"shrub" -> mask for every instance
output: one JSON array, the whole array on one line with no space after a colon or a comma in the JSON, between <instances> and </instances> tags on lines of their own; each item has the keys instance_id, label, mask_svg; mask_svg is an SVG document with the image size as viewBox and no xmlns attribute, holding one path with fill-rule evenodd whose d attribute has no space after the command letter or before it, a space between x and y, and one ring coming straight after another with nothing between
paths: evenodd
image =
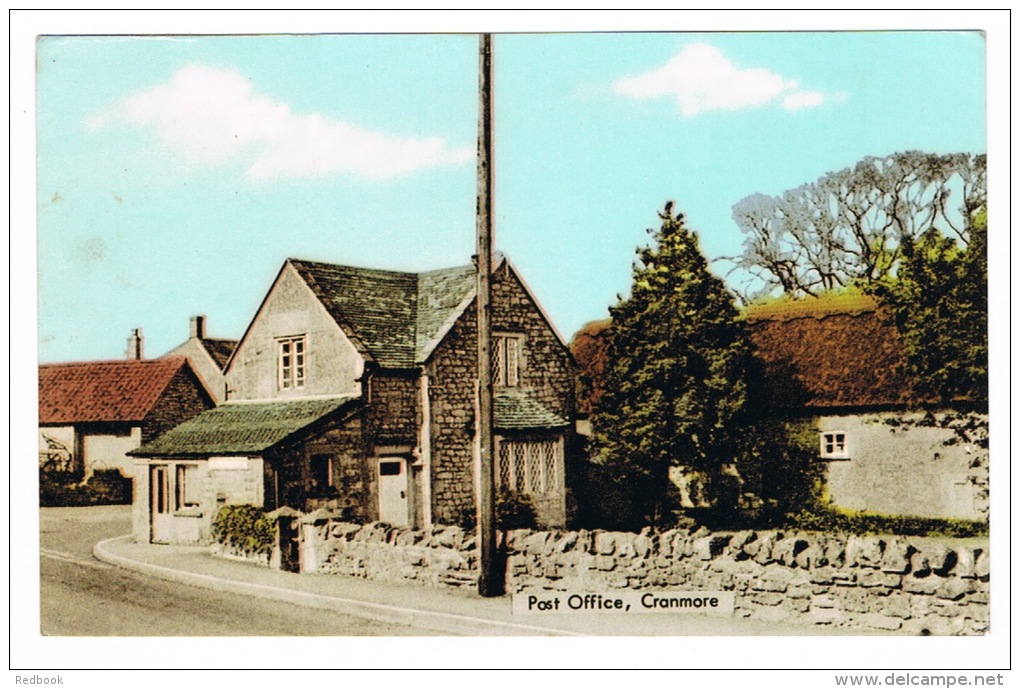
<instances>
[{"instance_id":1,"label":"shrub","mask_svg":"<svg viewBox=\"0 0 1020 689\"><path fill-rule=\"evenodd\" d=\"M496 526L501 530L524 529L532 529L537 528L537 517L533 501L529 495L516 492L499 493L496 502Z\"/></svg>"},{"instance_id":2,"label":"shrub","mask_svg":"<svg viewBox=\"0 0 1020 689\"><path fill-rule=\"evenodd\" d=\"M225 505L217 512L212 525L213 536L216 541L247 554L256 554L269 555L272 551L275 541L276 528L274 522L265 515L261 508L251 505Z\"/></svg>"},{"instance_id":3,"label":"shrub","mask_svg":"<svg viewBox=\"0 0 1020 689\"><path fill-rule=\"evenodd\" d=\"M39 473L40 487L40 506L46 507L61 506L73 506L112 505L131 504L133 480L125 476L117 469L96 470L86 483L78 483L72 473L48 471L42 468Z\"/></svg>"},{"instance_id":4,"label":"shrub","mask_svg":"<svg viewBox=\"0 0 1020 689\"><path fill-rule=\"evenodd\" d=\"M988 522L957 519L895 516L830 508L821 508L788 516L786 526L811 531L845 532L863 535L868 534L892 534L910 536L933 536L963 538L989 535Z\"/></svg>"}]
</instances>

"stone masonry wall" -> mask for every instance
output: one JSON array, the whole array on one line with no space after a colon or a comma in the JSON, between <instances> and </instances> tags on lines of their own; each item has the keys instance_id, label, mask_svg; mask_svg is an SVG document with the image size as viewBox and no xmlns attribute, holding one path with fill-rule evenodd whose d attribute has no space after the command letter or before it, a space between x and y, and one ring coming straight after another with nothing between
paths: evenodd
<instances>
[{"instance_id":1,"label":"stone masonry wall","mask_svg":"<svg viewBox=\"0 0 1020 689\"><path fill-rule=\"evenodd\" d=\"M206 392L200 380L189 368L185 367L177 371L161 397L144 421L142 432L142 443L147 443L174 427L215 406L213 401Z\"/></svg>"},{"instance_id":2,"label":"stone masonry wall","mask_svg":"<svg viewBox=\"0 0 1020 689\"><path fill-rule=\"evenodd\" d=\"M475 388L475 362L477 346L476 310L473 302L457 321L435 351L428 365L432 419L432 471L433 519L440 524L464 524L464 514L473 515L475 507L473 461ZM550 410L568 420L574 419L574 364L568 351L559 340L520 281L505 266L493 275L493 331L524 335L519 390L525 390Z\"/></svg>"},{"instance_id":3,"label":"stone masonry wall","mask_svg":"<svg viewBox=\"0 0 1020 689\"><path fill-rule=\"evenodd\" d=\"M764 531L714 533L702 528L697 531L675 530L658 533L511 531L501 540L506 549L506 584L508 593L542 590L602 592L624 589L668 589L736 592L736 617L915 635L970 635L986 633L989 628L989 558L987 541ZM477 578L477 552L474 537L457 527L436 527L421 532L375 524L363 526L323 520L306 526L305 537L310 571L431 585L474 586Z\"/></svg>"}]
</instances>

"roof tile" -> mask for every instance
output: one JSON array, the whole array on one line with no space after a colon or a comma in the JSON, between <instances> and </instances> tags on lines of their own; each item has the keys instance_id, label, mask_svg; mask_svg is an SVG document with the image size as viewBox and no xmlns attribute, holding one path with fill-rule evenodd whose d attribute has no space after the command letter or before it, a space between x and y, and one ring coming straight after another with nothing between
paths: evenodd
<instances>
[{"instance_id":1,"label":"roof tile","mask_svg":"<svg viewBox=\"0 0 1020 689\"><path fill-rule=\"evenodd\" d=\"M151 360L126 360L45 364L39 366L39 424L71 424L75 423L141 421L147 416L175 375L187 363L184 357L177 356Z\"/></svg>"},{"instance_id":2,"label":"roof tile","mask_svg":"<svg viewBox=\"0 0 1020 689\"><path fill-rule=\"evenodd\" d=\"M394 368L407 368L423 362L431 352L436 336L474 288L475 269L470 265L418 274L353 267L295 259L289 259L342 329L351 330L380 366Z\"/></svg>"},{"instance_id":3,"label":"roof tile","mask_svg":"<svg viewBox=\"0 0 1020 689\"><path fill-rule=\"evenodd\" d=\"M140 456L181 456L260 453L297 433L312 423L350 403L355 397L328 398L262 402L229 402L201 414L177 426L161 436L131 453Z\"/></svg>"},{"instance_id":4,"label":"roof tile","mask_svg":"<svg viewBox=\"0 0 1020 689\"><path fill-rule=\"evenodd\" d=\"M505 392L494 395L494 425L497 430L512 430L560 428L569 425L568 421L554 413L532 397L522 392Z\"/></svg>"}]
</instances>

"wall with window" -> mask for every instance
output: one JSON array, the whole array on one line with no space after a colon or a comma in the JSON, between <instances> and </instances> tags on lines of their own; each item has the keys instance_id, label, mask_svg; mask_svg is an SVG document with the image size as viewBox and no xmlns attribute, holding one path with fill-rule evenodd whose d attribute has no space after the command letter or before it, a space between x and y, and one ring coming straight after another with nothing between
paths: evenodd
<instances>
[{"instance_id":1,"label":"wall with window","mask_svg":"<svg viewBox=\"0 0 1020 689\"><path fill-rule=\"evenodd\" d=\"M138 542L151 543L153 498L164 503L170 515L168 519L169 543L210 543L212 522L219 507L224 505L249 504L259 506L264 505L264 463L262 457L218 457L187 459L135 459L135 474L133 504L133 537ZM150 466L166 466L167 476L166 484L161 490L150 485Z\"/></svg>"},{"instance_id":2,"label":"wall with window","mask_svg":"<svg viewBox=\"0 0 1020 689\"><path fill-rule=\"evenodd\" d=\"M293 268L287 265L272 288L235 355L226 375L229 399L271 399L334 394L360 394L359 380L364 370L364 361L353 345Z\"/></svg>"},{"instance_id":3,"label":"wall with window","mask_svg":"<svg viewBox=\"0 0 1020 689\"><path fill-rule=\"evenodd\" d=\"M929 415L918 413L880 413L821 417L816 420L819 433L819 461L827 463L827 495L835 506L890 515L976 519L986 518L988 509L987 452L974 437L967 439L952 427L966 422L966 416L943 413Z\"/></svg>"},{"instance_id":4,"label":"wall with window","mask_svg":"<svg viewBox=\"0 0 1020 689\"><path fill-rule=\"evenodd\" d=\"M567 349L561 342L522 283L505 265L493 276L493 307L492 322L496 359L502 356L507 363L506 370L516 363L518 375L508 378L504 374L502 383L517 383L513 387L526 390L545 406L563 418L572 419L575 413L574 401L575 365ZM498 377L493 383L499 387Z\"/></svg>"},{"instance_id":5,"label":"wall with window","mask_svg":"<svg viewBox=\"0 0 1020 689\"><path fill-rule=\"evenodd\" d=\"M564 439L561 433L517 436L496 436L496 466L495 479L498 492L523 493L530 496L535 507L537 520L548 527L564 527L567 519L565 498L564 471Z\"/></svg>"},{"instance_id":6,"label":"wall with window","mask_svg":"<svg viewBox=\"0 0 1020 689\"><path fill-rule=\"evenodd\" d=\"M431 460L433 519L438 524L471 524L475 514L473 458L475 438L475 366L477 346L476 308L471 304L436 349L428 364L431 418ZM574 418L574 364L569 354L519 280L504 266L493 275L493 373L496 392L511 389L525 392L553 412L566 419ZM559 491L534 495L540 514L551 520L549 524L562 525L566 519L566 504L572 478L564 468Z\"/></svg>"}]
</instances>

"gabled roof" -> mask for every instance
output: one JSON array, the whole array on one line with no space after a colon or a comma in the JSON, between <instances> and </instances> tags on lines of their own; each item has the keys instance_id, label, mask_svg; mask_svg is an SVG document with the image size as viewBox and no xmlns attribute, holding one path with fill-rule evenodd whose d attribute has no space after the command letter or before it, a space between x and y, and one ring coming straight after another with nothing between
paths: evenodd
<instances>
[{"instance_id":1,"label":"gabled roof","mask_svg":"<svg viewBox=\"0 0 1020 689\"><path fill-rule=\"evenodd\" d=\"M862 295L836 295L748 307L746 315L751 341L764 368L766 391L771 403L782 409L814 408L829 409L903 406L913 401L912 388L905 364L902 340L891 313L870 297Z\"/></svg>"},{"instance_id":2,"label":"gabled roof","mask_svg":"<svg viewBox=\"0 0 1020 689\"><path fill-rule=\"evenodd\" d=\"M494 395L494 425L497 430L547 429L564 427L569 425L568 421L553 412L524 392L502 392Z\"/></svg>"},{"instance_id":3,"label":"gabled roof","mask_svg":"<svg viewBox=\"0 0 1020 689\"><path fill-rule=\"evenodd\" d=\"M214 338L200 338L199 341L219 368L223 369L237 345L239 341L235 340Z\"/></svg>"},{"instance_id":4,"label":"gabled roof","mask_svg":"<svg viewBox=\"0 0 1020 689\"><path fill-rule=\"evenodd\" d=\"M153 408L177 372L188 365L185 357L176 356L152 360L127 360L45 364L39 366L39 424L68 424L94 422L142 422Z\"/></svg>"},{"instance_id":5,"label":"gabled roof","mask_svg":"<svg viewBox=\"0 0 1020 689\"><path fill-rule=\"evenodd\" d=\"M409 273L353 267L296 259L288 259L340 327L357 342L361 344L379 365L391 368L408 368L425 361L441 338L442 331L463 311L466 301L473 297L475 286L475 267L470 265L421 273Z\"/></svg>"},{"instance_id":6,"label":"gabled roof","mask_svg":"<svg viewBox=\"0 0 1020 689\"><path fill-rule=\"evenodd\" d=\"M177 426L150 442L129 453L134 456L195 456L257 454L265 451L300 433L313 423L353 402L356 397L342 397L260 402L228 402L201 414Z\"/></svg>"}]
</instances>

